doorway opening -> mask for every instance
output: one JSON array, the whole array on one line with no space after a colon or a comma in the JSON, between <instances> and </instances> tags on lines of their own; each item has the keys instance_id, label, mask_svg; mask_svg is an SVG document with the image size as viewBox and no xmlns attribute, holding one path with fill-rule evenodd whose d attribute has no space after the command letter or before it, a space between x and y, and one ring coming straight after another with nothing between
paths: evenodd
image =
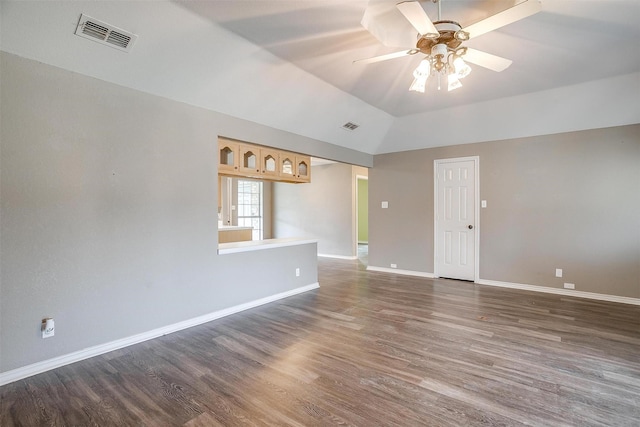
<instances>
[{"instance_id":1,"label":"doorway opening","mask_svg":"<svg viewBox=\"0 0 640 427\"><path fill-rule=\"evenodd\" d=\"M368 176L356 175L356 225L355 229L356 233L356 243L357 249L356 251L358 259L363 265L368 265L369 240L368 229Z\"/></svg>"}]
</instances>

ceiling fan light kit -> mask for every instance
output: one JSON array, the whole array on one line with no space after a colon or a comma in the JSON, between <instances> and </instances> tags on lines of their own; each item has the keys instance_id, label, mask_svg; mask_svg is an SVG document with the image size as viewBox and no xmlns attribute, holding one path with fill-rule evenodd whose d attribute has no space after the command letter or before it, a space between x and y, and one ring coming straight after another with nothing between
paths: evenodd
<instances>
[{"instance_id":1,"label":"ceiling fan light kit","mask_svg":"<svg viewBox=\"0 0 640 427\"><path fill-rule=\"evenodd\" d=\"M424 93L427 79L430 75L432 65L429 59L423 59L413 73L414 78L413 82L410 87L410 91L415 91L419 92Z\"/></svg>"},{"instance_id":2,"label":"ceiling fan light kit","mask_svg":"<svg viewBox=\"0 0 640 427\"><path fill-rule=\"evenodd\" d=\"M440 89L440 82L443 77L447 76L448 86L448 92L463 86L460 80L467 76L471 71L471 67L465 63L462 57L466 52L466 48L461 48L454 51L443 43L439 43L432 46L430 54L420 62L419 66L413 72L414 80L409 90L424 93L427 80L430 75L438 75L438 89Z\"/></svg>"},{"instance_id":3,"label":"ceiling fan light kit","mask_svg":"<svg viewBox=\"0 0 640 427\"><path fill-rule=\"evenodd\" d=\"M454 90L462 86L460 81L472 71L466 61L497 72L503 71L511 65L512 61L484 52L462 46L463 42L535 14L541 10L540 0L525 0L499 13L465 27L454 21L441 19L441 0L430 0L438 5L438 20L432 22L418 0L398 2L396 8L418 33L416 46L412 49L356 61L354 63L368 64L421 53L425 56L413 73L414 80L408 90L424 93L427 81L432 74L438 78L438 91L441 87L440 83L446 76L448 91ZM370 17L362 23L369 30L366 24L374 21Z\"/></svg>"}]
</instances>

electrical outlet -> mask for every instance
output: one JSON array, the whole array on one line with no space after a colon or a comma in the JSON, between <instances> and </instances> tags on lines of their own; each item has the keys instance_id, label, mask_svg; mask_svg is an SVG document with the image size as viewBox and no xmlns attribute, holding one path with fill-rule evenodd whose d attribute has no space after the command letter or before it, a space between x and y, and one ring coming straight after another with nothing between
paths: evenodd
<instances>
[{"instance_id":1,"label":"electrical outlet","mask_svg":"<svg viewBox=\"0 0 640 427\"><path fill-rule=\"evenodd\" d=\"M573 283L564 283L564 288L567 289L575 289L575 284Z\"/></svg>"},{"instance_id":2,"label":"electrical outlet","mask_svg":"<svg viewBox=\"0 0 640 427\"><path fill-rule=\"evenodd\" d=\"M556 268L555 272L555 276L559 278L561 278L563 276L563 272L562 269L558 268Z\"/></svg>"},{"instance_id":3,"label":"electrical outlet","mask_svg":"<svg viewBox=\"0 0 640 427\"><path fill-rule=\"evenodd\" d=\"M397 264L393 263L391 263L390 266L392 268L397 268Z\"/></svg>"},{"instance_id":4,"label":"electrical outlet","mask_svg":"<svg viewBox=\"0 0 640 427\"><path fill-rule=\"evenodd\" d=\"M296 268L295 271L296 278L297 277L301 276L300 275L300 268Z\"/></svg>"},{"instance_id":5,"label":"electrical outlet","mask_svg":"<svg viewBox=\"0 0 640 427\"><path fill-rule=\"evenodd\" d=\"M382 209L386 209L390 206L389 205L388 201L382 201L381 203L381 207Z\"/></svg>"},{"instance_id":6,"label":"electrical outlet","mask_svg":"<svg viewBox=\"0 0 640 427\"><path fill-rule=\"evenodd\" d=\"M41 324L42 338L48 338L53 337L55 333L55 329L54 320L51 318L47 318L43 319Z\"/></svg>"}]
</instances>

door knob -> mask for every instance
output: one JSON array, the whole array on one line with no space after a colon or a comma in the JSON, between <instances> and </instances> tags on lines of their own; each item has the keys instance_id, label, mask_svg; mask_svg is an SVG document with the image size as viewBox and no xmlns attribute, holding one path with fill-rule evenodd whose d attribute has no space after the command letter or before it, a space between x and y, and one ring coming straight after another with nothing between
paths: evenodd
<instances>
[{"instance_id":1,"label":"door knob","mask_svg":"<svg viewBox=\"0 0 640 427\"><path fill-rule=\"evenodd\" d=\"M468 225L468 229L473 229L473 225Z\"/></svg>"}]
</instances>

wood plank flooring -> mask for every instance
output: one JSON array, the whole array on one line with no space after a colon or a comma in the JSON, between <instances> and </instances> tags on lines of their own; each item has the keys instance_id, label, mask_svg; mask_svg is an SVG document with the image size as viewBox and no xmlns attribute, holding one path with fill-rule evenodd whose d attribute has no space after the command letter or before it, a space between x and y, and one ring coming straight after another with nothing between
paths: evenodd
<instances>
[{"instance_id":1,"label":"wood plank flooring","mask_svg":"<svg viewBox=\"0 0 640 427\"><path fill-rule=\"evenodd\" d=\"M408 277L366 271L358 261L319 259L319 289L209 323L28 378L0 388L2 426L237 426L317 426L328 425L395 426L529 425L544 426L640 426L640 307L635 306L481 286L466 282Z\"/></svg>"}]
</instances>

